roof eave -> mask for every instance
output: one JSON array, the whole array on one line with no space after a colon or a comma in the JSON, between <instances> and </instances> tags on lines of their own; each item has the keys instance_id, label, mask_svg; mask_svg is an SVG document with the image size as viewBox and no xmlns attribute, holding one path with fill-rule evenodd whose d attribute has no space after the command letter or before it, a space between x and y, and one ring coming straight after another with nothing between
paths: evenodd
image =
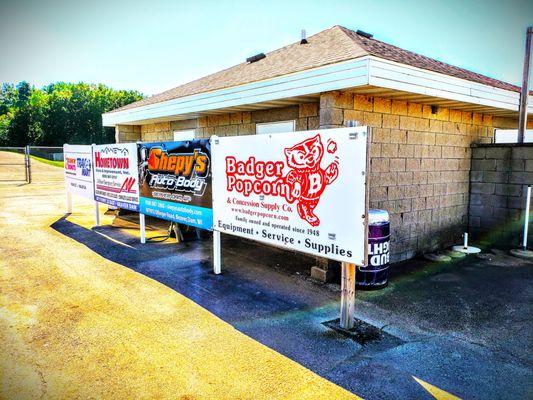
<instances>
[{"instance_id":1,"label":"roof eave","mask_svg":"<svg viewBox=\"0 0 533 400\"><path fill-rule=\"evenodd\" d=\"M104 126L114 126L120 124L141 124L166 120L181 119L198 115L229 110L249 105L262 104L268 105L272 102L315 95L326 91L363 88L368 86L384 88L401 93L411 93L424 97L430 102L432 98L465 104L486 112L498 112L517 113L519 103L519 93L490 86L390 61L373 56L364 56L358 58L265 80L204 93L179 98L162 102L104 114L102 116ZM533 113L533 106L529 106L528 112Z\"/></svg>"}]
</instances>

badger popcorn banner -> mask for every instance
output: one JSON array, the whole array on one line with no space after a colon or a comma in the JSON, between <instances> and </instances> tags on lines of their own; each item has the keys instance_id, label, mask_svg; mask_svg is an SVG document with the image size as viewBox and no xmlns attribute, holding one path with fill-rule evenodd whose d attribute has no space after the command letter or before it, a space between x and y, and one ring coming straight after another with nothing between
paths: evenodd
<instances>
[{"instance_id":1,"label":"badger popcorn banner","mask_svg":"<svg viewBox=\"0 0 533 400\"><path fill-rule=\"evenodd\" d=\"M207 229L212 229L211 163L211 153L210 143L208 139L187 141L147 143L139 144L139 175L141 191L140 206L141 213L192 226Z\"/></svg>"},{"instance_id":2,"label":"badger popcorn banner","mask_svg":"<svg viewBox=\"0 0 533 400\"><path fill-rule=\"evenodd\" d=\"M213 172L213 214L215 230L335 260L364 265L366 241L365 218L366 204L365 191L366 153L368 131L367 127L335 129L262 135L212 138Z\"/></svg>"},{"instance_id":3,"label":"badger popcorn banner","mask_svg":"<svg viewBox=\"0 0 533 400\"><path fill-rule=\"evenodd\" d=\"M93 187L92 148L92 145L71 145L65 144L63 147L66 190L72 193L86 198L93 199L94 194Z\"/></svg>"},{"instance_id":4,"label":"badger popcorn banner","mask_svg":"<svg viewBox=\"0 0 533 400\"><path fill-rule=\"evenodd\" d=\"M135 211L139 211L139 199L137 143L127 143L123 144L93 145L94 176L95 181L94 192L94 199L99 202L125 209Z\"/></svg>"}]
</instances>

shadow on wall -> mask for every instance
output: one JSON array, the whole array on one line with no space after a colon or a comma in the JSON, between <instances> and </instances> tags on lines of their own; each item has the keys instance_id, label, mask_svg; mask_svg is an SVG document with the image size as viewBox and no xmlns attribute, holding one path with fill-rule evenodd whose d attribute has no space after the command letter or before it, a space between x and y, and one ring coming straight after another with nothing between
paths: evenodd
<instances>
[{"instance_id":1,"label":"shadow on wall","mask_svg":"<svg viewBox=\"0 0 533 400\"><path fill-rule=\"evenodd\" d=\"M472 162L470 180L469 227L473 240L485 241L487 245L503 249L518 247L522 236L527 185L533 185L533 144L489 144L487 145L474 145L472 153ZM529 230L528 243L533 244L533 229Z\"/></svg>"}]
</instances>

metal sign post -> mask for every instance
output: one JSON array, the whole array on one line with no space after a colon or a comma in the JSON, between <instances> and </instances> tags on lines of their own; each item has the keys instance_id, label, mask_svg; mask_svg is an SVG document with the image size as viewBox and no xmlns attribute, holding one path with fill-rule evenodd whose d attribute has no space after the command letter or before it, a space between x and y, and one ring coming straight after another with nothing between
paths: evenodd
<instances>
[{"instance_id":1,"label":"metal sign post","mask_svg":"<svg viewBox=\"0 0 533 400\"><path fill-rule=\"evenodd\" d=\"M140 241L142 244L146 243L145 221L145 215L141 213L139 213L140 229Z\"/></svg>"},{"instance_id":2,"label":"metal sign post","mask_svg":"<svg viewBox=\"0 0 533 400\"><path fill-rule=\"evenodd\" d=\"M66 193L66 212L67 214L71 214L72 212L72 196L71 192L67 190Z\"/></svg>"},{"instance_id":3,"label":"metal sign post","mask_svg":"<svg viewBox=\"0 0 533 400\"><path fill-rule=\"evenodd\" d=\"M99 226L100 224L99 204L96 200L95 202L95 226Z\"/></svg>"},{"instance_id":4,"label":"metal sign post","mask_svg":"<svg viewBox=\"0 0 533 400\"><path fill-rule=\"evenodd\" d=\"M213 269L215 274L220 274L221 272L221 241L220 232L215 230L213 232Z\"/></svg>"},{"instance_id":5,"label":"metal sign post","mask_svg":"<svg viewBox=\"0 0 533 400\"><path fill-rule=\"evenodd\" d=\"M530 63L531 53L531 42L533 34L533 27L528 27L526 34L526 41L524 62L523 71L523 77L521 91L519 113L519 122L518 139L518 143L524 143L525 132L527 124L527 115L529 88L528 90L529 82Z\"/></svg>"},{"instance_id":6,"label":"metal sign post","mask_svg":"<svg viewBox=\"0 0 533 400\"><path fill-rule=\"evenodd\" d=\"M527 189L526 201L525 216L523 231L523 235L522 248L525 252L527 249L528 225L529 223L529 214L531 195L531 185L527 185Z\"/></svg>"}]
</instances>

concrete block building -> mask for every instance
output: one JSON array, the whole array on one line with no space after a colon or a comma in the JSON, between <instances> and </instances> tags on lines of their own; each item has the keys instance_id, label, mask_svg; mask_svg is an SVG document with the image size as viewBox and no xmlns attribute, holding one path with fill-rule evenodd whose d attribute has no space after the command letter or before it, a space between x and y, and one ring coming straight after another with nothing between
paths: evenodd
<instances>
[{"instance_id":1,"label":"concrete block building","mask_svg":"<svg viewBox=\"0 0 533 400\"><path fill-rule=\"evenodd\" d=\"M116 142L169 140L192 137L205 138L214 135L250 135L281 131L341 127L351 120L373 128L370 156L370 206L387 210L391 216L391 262L406 260L419 253L437 250L458 242L468 225L469 193L472 144L493 142L494 128L516 128L518 123L519 87L420 55L377 40L367 33L335 26L307 38L305 42L297 42L227 69L112 111L103 115L104 125L116 127ZM317 261L316 277L328 279L328 263Z\"/></svg>"}]
</instances>

